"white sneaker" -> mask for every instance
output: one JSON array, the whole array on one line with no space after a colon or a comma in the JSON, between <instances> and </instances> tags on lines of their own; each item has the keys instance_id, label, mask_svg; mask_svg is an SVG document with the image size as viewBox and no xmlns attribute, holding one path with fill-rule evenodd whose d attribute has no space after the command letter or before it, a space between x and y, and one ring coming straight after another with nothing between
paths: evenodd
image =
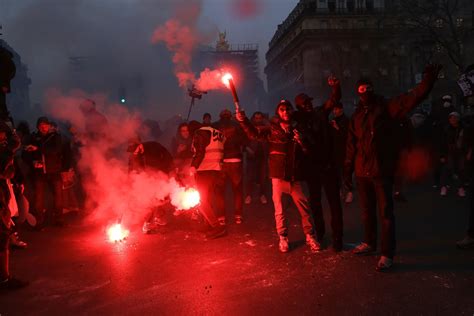
<instances>
[{"instance_id":1,"label":"white sneaker","mask_svg":"<svg viewBox=\"0 0 474 316\"><path fill-rule=\"evenodd\" d=\"M461 186L458 190L458 196L461 197L466 197L465 189L462 187Z\"/></svg>"},{"instance_id":2,"label":"white sneaker","mask_svg":"<svg viewBox=\"0 0 474 316\"><path fill-rule=\"evenodd\" d=\"M245 204L247 205L251 204L252 200L251 196L250 195L246 196L246 197L244 201Z\"/></svg>"},{"instance_id":3,"label":"white sneaker","mask_svg":"<svg viewBox=\"0 0 474 316\"><path fill-rule=\"evenodd\" d=\"M312 252L318 252L321 250L321 246L319 242L317 242L314 236L309 234L307 234L306 237L306 243L310 248Z\"/></svg>"},{"instance_id":4,"label":"white sneaker","mask_svg":"<svg viewBox=\"0 0 474 316\"><path fill-rule=\"evenodd\" d=\"M282 236L280 236L279 244L279 248L280 252L285 253L289 251L289 244L288 237Z\"/></svg>"},{"instance_id":5,"label":"white sneaker","mask_svg":"<svg viewBox=\"0 0 474 316\"><path fill-rule=\"evenodd\" d=\"M447 188L446 186L442 186L440 191L440 195L442 196L446 196L447 194Z\"/></svg>"},{"instance_id":6,"label":"white sneaker","mask_svg":"<svg viewBox=\"0 0 474 316\"><path fill-rule=\"evenodd\" d=\"M260 198L261 205L262 204L266 204L268 203L267 199L265 195L261 195Z\"/></svg>"},{"instance_id":7,"label":"white sneaker","mask_svg":"<svg viewBox=\"0 0 474 316\"><path fill-rule=\"evenodd\" d=\"M457 247L461 249L465 249L474 248L474 238L469 236L466 236L463 240L459 241L456 243Z\"/></svg>"},{"instance_id":8,"label":"white sneaker","mask_svg":"<svg viewBox=\"0 0 474 316\"><path fill-rule=\"evenodd\" d=\"M349 204L353 202L353 193L351 192L347 192L345 199L345 203Z\"/></svg>"}]
</instances>

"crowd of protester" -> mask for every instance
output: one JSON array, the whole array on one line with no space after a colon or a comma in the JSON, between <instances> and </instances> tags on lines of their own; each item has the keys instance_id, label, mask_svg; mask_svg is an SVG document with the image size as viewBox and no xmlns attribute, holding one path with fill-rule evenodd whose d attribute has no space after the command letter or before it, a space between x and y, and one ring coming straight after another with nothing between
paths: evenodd
<instances>
[{"instance_id":1,"label":"crowd of protester","mask_svg":"<svg viewBox=\"0 0 474 316\"><path fill-rule=\"evenodd\" d=\"M289 194L300 215L307 245L313 253L324 249L326 224L323 215L322 192L326 195L331 217L330 222L333 251L343 251L343 218L342 203L352 203L357 189L364 230L363 241L351 251L355 254L373 254L377 249L377 213L381 220L381 255L375 268L380 272L392 268L396 247L394 200L407 201L402 193L404 174L400 167L404 151L414 147L424 147L433 158L434 186L445 197L451 189L463 198L474 173L473 168L469 168L474 140L474 126L469 118L463 119L454 106L450 95L443 96L441 109L426 114L419 106L431 91L440 70L439 65L429 65L425 70L423 80L409 92L393 98L385 98L376 94L370 80L362 79L356 83L356 92L360 100L350 119L344 112L339 79L331 77L327 80L332 92L321 106L313 106L313 97L301 92L294 99L295 108L290 100L282 99L276 106L274 116L255 111L250 119L242 112L233 113L225 108L214 123L209 113L204 113L202 121L181 122L169 148L156 141L144 141L138 136L128 142L129 172L134 173L159 171L168 174L185 186L197 186L201 196L200 212L208 226L206 237L210 239L226 236L230 217L236 225L246 223L245 205L256 203L264 205L272 198L280 252L289 252L287 213L282 197ZM15 128L0 120L0 205L2 209L0 236L0 286L4 288L21 288L25 283L9 276L8 261L10 247L27 248L16 227L24 224L40 231L47 225L60 226L64 225L64 214L84 209L85 195L78 166L81 145L73 128L57 124L46 117L39 117L32 133L27 122L19 122ZM153 233L166 223L166 203L151 210L143 226L143 233ZM107 124L107 119L96 110L93 100L86 100L80 107L94 127ZM472 205L468 235L456 245L462 249L474 246ZM233 216L226 214L225 196L228 183L231 189L233 205ZM88 139L101 138L101 130L85 128L92 133Z\"/></svg>"}]
</instances>

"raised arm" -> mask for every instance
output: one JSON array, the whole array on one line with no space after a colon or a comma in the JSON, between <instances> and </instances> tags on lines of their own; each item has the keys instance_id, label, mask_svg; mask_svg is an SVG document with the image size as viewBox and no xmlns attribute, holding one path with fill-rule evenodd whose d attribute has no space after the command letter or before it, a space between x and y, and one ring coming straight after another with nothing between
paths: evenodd
<instances>
[{"instance_id":1,"label":"raised arm","mask_svg":"<svg viewBox=\"0 0 474 316\"><path fill-rule=\"evenodd\" d=\"M422 81L409 92L398 96L393 98L388 101L388 110L390 115L394 118L402 118L406 115L418 105L427 97L434 85L442 66L437 64L431 64L426 66L423 75Z\"/></svg>"}]
</instances>

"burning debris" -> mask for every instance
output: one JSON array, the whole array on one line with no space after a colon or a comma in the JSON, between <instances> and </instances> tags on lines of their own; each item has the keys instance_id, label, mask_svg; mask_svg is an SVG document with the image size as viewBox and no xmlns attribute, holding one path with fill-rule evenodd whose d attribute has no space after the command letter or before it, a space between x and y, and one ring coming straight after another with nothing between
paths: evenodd
<instances>
[{"instance_id":1,"label":"burning debris","mask_svg":"<svg viewBox=\"0 0 474 316\"><path fill-rule=\"evenodd\" d=\"M130 232L126 229L122 227L121 223L116 223L108 228L107 231L107 235L110 242L114 242L114 243L123 241L128 237Z\"/></svg>"}]
</instances>

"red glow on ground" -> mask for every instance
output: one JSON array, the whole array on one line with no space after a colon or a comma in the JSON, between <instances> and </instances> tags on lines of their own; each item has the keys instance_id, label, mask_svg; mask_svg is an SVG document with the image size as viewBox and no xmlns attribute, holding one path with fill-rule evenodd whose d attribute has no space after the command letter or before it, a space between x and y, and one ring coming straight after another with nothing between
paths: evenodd
<instances>
[{"instance_id":1,"label":"red glow on ground","mask_svg":"<svg viewBox=\"0 0 474 316\"><path fill-rule=\"evenodd\" d=\"M107 234L110 242L120 242L126 239L129 235L129 230L126 229L122 227L122 225L117 223L111 226L107 229Z\"/></svg>"},{"instance_id":2,"label":"red glow on ground","mask_svg":"<svg viewBox=\"0 0 474 316\"><path fill-rule=\"evenodd\" d=\"M424 179L430 172L432 163L429 151L424 148L414 148L410 150L402 153L400 161L401 172L404 177L405 178L410 181L419 181Z\"/></svg>"}]
</instances>

